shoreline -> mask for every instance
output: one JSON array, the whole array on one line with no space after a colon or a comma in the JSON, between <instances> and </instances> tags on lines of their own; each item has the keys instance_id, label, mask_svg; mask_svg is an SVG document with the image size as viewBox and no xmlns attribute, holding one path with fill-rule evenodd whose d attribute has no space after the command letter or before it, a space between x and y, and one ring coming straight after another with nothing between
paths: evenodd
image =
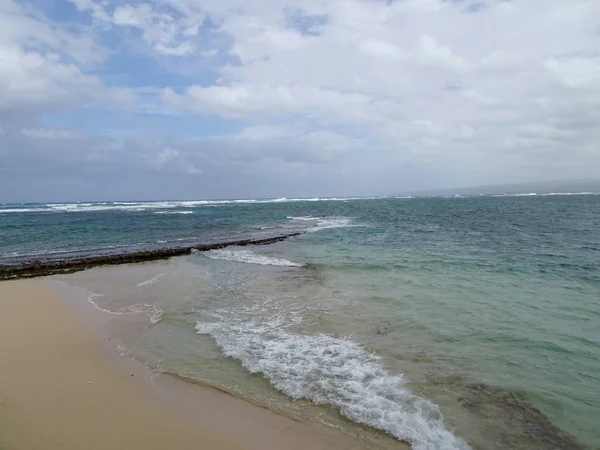
<instances>
[{"instance_id":1,"label":"shoreline","mask_svg":"<svg viewBox=\"0 0 600 450\"><path fill-rule=\"evenodd\" d=\"M121 355L102 325L111 321L77 296L70 297L47 280L39 281L20 280L0 282L0 350L3 355L3 369L0 373L0 448L8 450L67 450L121 448L132 450L156 450L165 448L226 450L331 449L365 450L364 443L352 437L311 426L215 389L154 371L139 361ZM398 442L397 449L409 449L403 443Z\"/></svg>"},{"instance_id":2,"label":"shoreline","mask_svg":"<svg viewBox=\"0 0 600 450\"><path fill-rule=\"evenodd\" d=\"M44 258L34 258L12 264L0 264L0 281L34 278L59 274L67 274L85 270L98 266L126 264L153 261L191 254L194 251L209 251L234 246L266 245L282 241L292 237L301 236L301 232L292 233L265 238L214 242L209 243L179 246L104 255L92 255L68 258L62 257L55 259L50 255Z\"/></svg>"}]
</instances>

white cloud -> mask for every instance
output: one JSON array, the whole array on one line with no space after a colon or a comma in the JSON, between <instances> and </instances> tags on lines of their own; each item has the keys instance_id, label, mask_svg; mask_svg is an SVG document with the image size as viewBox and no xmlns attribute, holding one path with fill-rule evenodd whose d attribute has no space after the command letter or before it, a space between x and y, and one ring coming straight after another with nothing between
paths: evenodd
<instances>
[{"instance_id":1,"label":"white cloud","mask_svg":"<svg viewBox=\"0 0 600 450\"><path fill-rule=\"evenodd\" d=\"M501 50L492 50L489 55L484 58L482 62L482 68L486 69L495 70L504 70L509 71L517 69L522 63L521 59L517 55L513 53L509 53L505 51Z\"/></svg>"},{"instance_id":2,"label":"white cloud","mask_svg":"<svg viewBox=\"0 0 600 450\"><path fill-rule=\"evenodd\" d=\"M142 31L142 38L151 45L158 53L166 55L185 56L194 53L195 47L190 38L197 36L200 23L193 24L189 21L175 18L170 14L158 12L149 4L118 6L113 12L110 20L114 25L137 28Z\"/></svg>"},{"instance_id":3,"label":"white cloud","mask_svg":"<svg viewBox=\"0 0 600 450\"><path fill-rule=\"evenodd\" d=\"M193 126L163 125L182 140L159 146L148 144L139 160L152 169L206 174L220 165L248 174L272 165L292 176L310 173L310 167L333 173L362 173L364 186L378 185L384 177L372 174L412 170L418 182L427 178L441 184L517 181L530 177L545 178L575 177L597 173L600 162L600 74L598 24L600 2L591 0L546 0L542 9L538 0L500 1L403 0L399 1L351 0L264 0L69 0L92 19L93 27L59 25L35 11L4 0L0 16L0 46L0 86L6 94L0 99L0 108L24 104L58 108L117 103L122 98L135 104L137 113L184 115L186 123L216 121L220 127L211 137L206 125L198 133ZM153 56L159 70L140 74L138 67L110 66L112 55L127 57L130 50ZM133 89L112 87L121 77L131 80L154 80L157 85ZM108 35L111 45L121 39L125 45L106 50L97 42ZM160 134L154 129L131 130L132 134ZM182 142L188 139L200 144L192 149ZM39 124L19 128L38 129Z\"/></svg>"},{"instance_id":4,"label":"white cloud","mask_svg":"<svg viewBox=\"0 0 600 450\"><path fill-rule=\"evenodd\" d=\"M57 140L72 139L76 137L71 131L67 130L40 128L36 129L22 129L21 134L27 137L32 139L49 140Z\"/></svg>"},{"instance_id":5,"label":"white cloud","mask_svg":"<svg viewBox=\"0 0 600 450\"><path fill-rule=\"evenodd\" d=\"M164 147L156 157L156 162L159 164L163 164L179 156L179 151L176 150L168 147Z\"/></svg>"},{"instance_id":6,"label":"white cloud","mask_svg":"<svg viewBox=\"0 0 600 450\"><path fill-rule=\"evenodd\" d=\"M94 104L112 107L119 107L133 101L134 95L127 89L109 87L97 76L87 74L86 69L89 65L103 62L107 52L92 41L92 34L81 31L72 31L71 27L63 27L51 21L36 11L9 0L5 0L0 6L0 88L2 92L0 99L0 109L12 108L18 110L25 108L40 108L90 105Z\"/></svg>"},{"instance_id":7,"label":"white cloud","mask_svg":"<svg viewBox=\"0 0 600 450\"><path fill-rule=\"evenodd\" d=\"M417 58L419 62L425 66L429 66L440 69L446 69L458 72L467 71L468 65L467 61L463 58L454 54L452 50L449 46L439 44L431 37L427 35L423 35L419 38L417 50Z\"/></svg>"},{"instance_id":8,"label":"white cloud","mask_svg":"<svg viewBox=\"0 0 600 450\"><path fill-rule=\"evenodd\" d=\"M596 57L590 58L579 57L560 59L552 58L546 61L545 66L558 80L566 86L573 89L592 89L600 92L600 56Z\"/></svg>"},{"instance_id":9,"label":"white cloud","mask_svg":"<svg viewBox=\"0 0 600 450\"><path fill-rule=\"evenodd\" d=\"M141 39L148 43L158 54L181 57L190 55L196 52L196 46L194 42L204 19L204 14L194 14L191 18L184 14L176 14L174 10L167 12L163 11L164 2L130 3L120 4L116 2L85 0L70 0L78 9L89 12L102 26L112 26L137 29L140 33ZM191 11L187 7L186 12Z\"/></svg>"},{"instance_id":10,"label":"white cloud","mask_svg":"<svg viewBox=\"0 0 600 450\"><path fill-rule=\"evenodd\" d=\"M168 105L187 110L207 114L217 114L227 117L243 117L249 119L261 117L266 118L275 118L287 115L303 114L315 117L321 117L326 114L330 114L330 120L338 119L342 116L350 120L350 116L358 115L359 108L367 108L371 99L363 95L309 87L298 86L273 85L262 83L238 84L228 86L190 86L181 96L168 88L163 92L163 99Z\"/></svg>"},{"instance_id":11,"label":"white cloud","mask_svg":"<svg viewBox=\"0 0 600 450\"><path fill-rule=\"evenodd\" d=\"M388 59L396 59L402 57L403 53L398 47L392 44L383 41L375 40L367 40L360 43L359 46L360 50L377 57L380 57Z\"/></svg>"}]
</instances>

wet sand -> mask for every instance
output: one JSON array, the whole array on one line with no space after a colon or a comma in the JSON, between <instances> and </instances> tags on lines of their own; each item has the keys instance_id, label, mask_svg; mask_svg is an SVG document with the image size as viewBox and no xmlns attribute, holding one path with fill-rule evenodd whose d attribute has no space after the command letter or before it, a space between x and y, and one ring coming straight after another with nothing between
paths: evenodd
<instances>
[{"instance_id":1,"label":"wet sand","mask_svg":"<svg viewBox=\"0 0 600 450\"><path fill-rule=\"evenodd\" d=\"M351 438L322 431L209 388L194 386L167 376L155 374L141 364L124 357L119 363L111 358L107 337L88 323L54 290L44 282L20 281L0 282L0 352L2 359L0 370L0 450L95 450L106 449L151 450L166 449L261 449L361 449L360 444ZM408 448L399 442L397 448Z\"/></svg>"}]
</instances>

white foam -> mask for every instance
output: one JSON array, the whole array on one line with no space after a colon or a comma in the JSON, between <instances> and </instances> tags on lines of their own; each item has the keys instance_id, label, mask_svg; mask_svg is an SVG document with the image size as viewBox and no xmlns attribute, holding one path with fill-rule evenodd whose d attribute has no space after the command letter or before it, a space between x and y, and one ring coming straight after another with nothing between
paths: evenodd
<instances>
[{"instance_id":1,"label":"white foam","mask_svg":"<svg viewBox=\"0 0 600 450\"><path fill-rule=\"evenodd\" d=\"M317 404L325 404L337 407L343 415L352 420L382 430L399 439L409 442L414 450L461 450L470 448L465 442L446 429L438 406L416 395L406 387L402 377L389 374L383 367L379 357L353 341L323 334L307 335L288 331L289 326L298 322L298 317L287 320L275 315L265 319L250 318L236 310L221 310L206 317L207 321L197 322L196 329L199 334L210 335L225 355L239 360L250 373L262 373L276 389L295 399L308 399Z\"/></svg>"},{"instance_id":2,"label":"white foam","mask_svg":"<svg viewBox=\"0 0 600 450\"><path fill-rule=\"evenodd\" d=\"M204 255L211 259L231 261L235 262L253 264L278 266L299 267L302 265L283 259L257 254L249 250L236 249L224 248L226 249L221 249L204 252Z\"/></svg>"},{"instance_id":3,"label":"white foam","mask_svg":"<svg viewBox=\"0 0 600 450\"><path fill-rule=\"evenodd\" d=\"M129 351L129 348L122 344L120 344L116 346L116 350L120 353L121 356L129 357L132 353L130 349Z\"/></svg>"},{"instance_id":4,"label":"white foam","mask_svg":"<svg viewBox=\"0 0 600 450\"><path fill-rule=\"evenodd\" d=\"M319 217L303 216L287 216L286 218L290 220L299 221L316 221L320 219Z\"/></svg>"},{"instance_id":5,"label":"white foam","mask_svg":"<svg viewBox=\"0 0 600 450\"><path fill-rule=\"evenodd\" d=\"M88 297L88 302L92 304L95 308L105 313L119 315L124 313L122 312L109 310L101 307L93 299L97 297L101 297L104 295L100 294L93 294Z\"/></svg>"},{"instance_id":6,"label":"white foam","mask_svg":"<svg viewBox=\"0 0 600 450\"><path fill-rule=\"evenodd\" d=\"M112 210L141 211L157 209L194 208L194 207L227 205L246 204L280 203L293 202L316 202L339 201L376 199L386 197L367 197L363 198L359 197L337 198L287 198L283 197L274 199L249 199L227 200L203 200L181 201L129 202L105 202L83 203L47 203L40 207L22 208L12 208L0 209L0 213L19 212L87 212Z\"/></svg>"},{"instance_id":7,"label":"white foam","mask_svg":"<svg viewBox=\"0 0 600 450\"><path fill-rule=\"evenodd\" d=\"M120 309L121 314L129 314L133 313L138 314L146 314L152 324L157 324L162 318L164 312L158 305L152 304L141 304L137 305L134 305Z\"/></svg>"},{"instance_id":8,"label":"white foam","mask_svg":"<svg viewBox=\"0 0 600 450\"><path fill-rule=\"evenodd\" d=\"M194 212L192 211L156 211L158 212L154 212L154 214L173 215L177 214L186 215L194 214Z\"/></svg>"},{"instance_id":9,"label":"white foam","mask_svg":"<svg viewBox=\"0 0 600 450\"><path fill-rule=\"evenodd\" d=\"M88 301L97 309L105 313L113 315L136 314L147 314L151 323L154 324L158 323L162 319L163 311L158 305L152 304L143 304L124 307L117 310L111 310L103 308L94 300L94 298L104 296L101 294L93 294L88 297Z\"/></svg>"},{"instance_id":10,"label":"white foam","mask_svg":"<svg viewBox=\"0 0 600 450\"><path fill-rule=\"evenodd\" d=\"M360 225L354 224L352 219L347 217L332 217L330 218L322 218L318 219L315 226L307 230L309 232L315 232L327 229L356 227Z\"/></svg>"},{"instance_id":11,"label":"white foam","mask_svg":"<svg viewBox=\"0 0 600 450\"><path fill-rule=\"evenodd\" d=\"M192 208L206 206L212 206L246 204L282 203L291 202L343 202L359 200L387 199L391 197L359 197L317 198L302 198L252 199L228 200L211 200L177 201L139 202L120 202L74 203L56 204L50 203L43 206L0 209L0 213L57 212L88 212L114 210L139 211L158 209L166 210L180 208ZM582 192L580 193L561 193L539 194L534 193L514 194L493 194L492 197L503 196L568 195L600 195L596 192ZM477 195L468 195L464 196L456 195L447 197L450 198L475 197ZM410 199L415 198L410 196L400 196L391 198L403 199ZM171 214L190 214L192 211L178 211Z\"/></svg>"},{"instance_id":12,"label":"white foam","mask_svg":"<svg viewBox=\"0 0 600 450\"><path fill-rule=\"evenodd\" d=\"M137 284L138 287L142 287L152 285L160 281L160 279L166 274L162 273L150 279Z\"/></svg>"},{"instance_id":13,"label":"white foam","mask_svg":"<svg viewBox=\"0 0 600 450\"><path fill-rule=\"evenodd\" d=\"M10 208L8 209L0 209L0 213L19 213L30 212L43 211L47 209L42 208Z\"/></svg>"},{"instance_id":14,"label":"white foam","mask_svg":"<svg viewBox=\"0 0 600 450\"><path fill-rule=\"evenodd\" d=\"M150 322L153 324L156 324L162 320L164 312L159 308L155 308L149 315Z\"/></svg>"},{"instance_id":15,"label":"white foam","mask_svg":"<svg viewBox=\"0 0 600 450\"><path fill-rule=\"evenodd\" d=\"M558 193L553 193L541 194L539 195L546 196L574 196L593 195L599 195L599 193L591 192L589 192L567 193L557 192Z\"/></svg>"}]
</instances>

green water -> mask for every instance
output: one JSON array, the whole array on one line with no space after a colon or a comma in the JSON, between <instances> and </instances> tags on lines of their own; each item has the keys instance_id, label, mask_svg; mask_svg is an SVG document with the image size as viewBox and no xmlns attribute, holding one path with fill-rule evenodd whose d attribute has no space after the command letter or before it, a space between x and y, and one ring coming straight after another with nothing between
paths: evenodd
<instances>
[{"instance_id":1,"label":"green water","mask_svg":"<svg viewBox=\"0 0 600 450\"><path fill-rule=\"evenodd\" d=\"M408 440L414 448L600 448L600 260L600 204L598 196L443 199L387 199L341 202L237 205L245 226L302 226L311 231L298 238L265 247L198 254L161 263L73 274L64 279L104 296L96 299L99 306L115 312L128 305L153 305L163 311L160 321L148 306L143 312L155 318L140 335L139 351L158 368L187 375L224 388L278 411L353 434L373 448L394 448L394 439ZM229 206L219 213L225 217L235 209ZM162 274L154 283L137 285Z\"/></svg>"}]
</instances>

